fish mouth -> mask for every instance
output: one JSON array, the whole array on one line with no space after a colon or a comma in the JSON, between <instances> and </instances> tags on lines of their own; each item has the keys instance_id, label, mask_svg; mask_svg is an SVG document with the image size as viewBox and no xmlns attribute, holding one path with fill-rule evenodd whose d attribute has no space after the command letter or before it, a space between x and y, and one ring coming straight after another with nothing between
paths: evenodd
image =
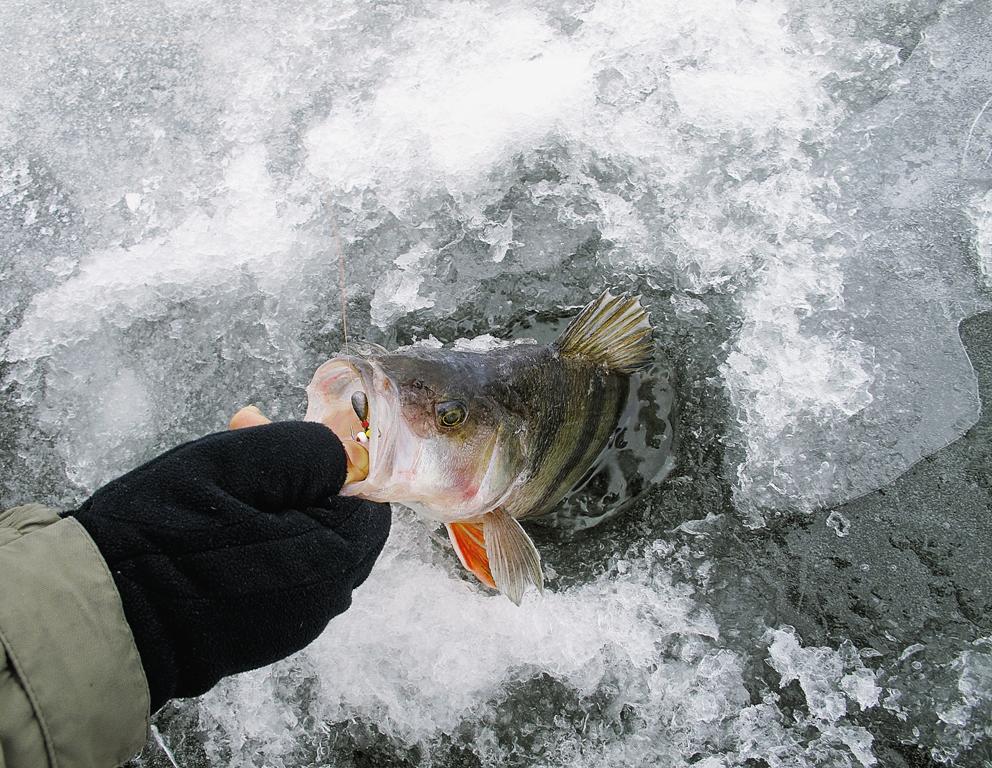
<instances>
[{"instance_id":1,"label":"fish mouth","mask_svg":"<svg viewBox=\"0 0 992 768\"><path fill-rule=\"evenodd\" d=\"M355 439L364 444L369 454L369 472L364 480L350 483L341 490L341 495L355 495L377 501L381 501L393 475L396 442L393 438L402 427L397 386L374 361L355 355L340 355L321 365L307 389L308 405L305 420L321 422L332 429L342 439ZM364 426L358 403L363 403L366 409ZM367 432L367 440L361 438Z\"/></svg>"}]
</instances>

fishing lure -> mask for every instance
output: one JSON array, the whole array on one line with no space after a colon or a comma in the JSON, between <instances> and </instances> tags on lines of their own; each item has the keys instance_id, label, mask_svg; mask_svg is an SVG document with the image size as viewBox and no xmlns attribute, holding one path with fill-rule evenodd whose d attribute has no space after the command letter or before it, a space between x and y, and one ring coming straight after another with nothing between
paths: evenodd
<instances>
[{"instance_id":1,"label":"fishing lure","mask_svg":"<svg viewBox=\"0 0 992 768\"><path fill-rule=\"evenodd\" d=\"M353 433L351 437L361 443L366 443L370 438L370 426L368 418L369 408L368 399L365 393L359 390L353 393L351 397L351 405L357 417L359 418L363 431L357 434Z\"/></svg>"}]
</instances>

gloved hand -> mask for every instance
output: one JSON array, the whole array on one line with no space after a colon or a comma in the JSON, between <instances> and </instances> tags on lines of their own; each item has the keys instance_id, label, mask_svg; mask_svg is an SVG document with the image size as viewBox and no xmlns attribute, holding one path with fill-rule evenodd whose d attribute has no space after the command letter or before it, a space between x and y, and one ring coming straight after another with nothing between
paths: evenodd
<instances>
[{"instance_id":1,"label":"gloved hand","mask_svg":"<svg viewBox=\"0 0 992 768\"><path fill-rule=\"evenodd\" d=\"M345 481L347 460L341 441L325 425L303 422L282 422L215 434L181 445L102 487L71 514L85 527L107 562L117 586L148 679L153 712L171 698L201 695L225 676L269 664L306 646L322 631L330 619L350 607L352 590L366 579L390 532L390 507L336 495Z\"/></svg>"}]
</instances>

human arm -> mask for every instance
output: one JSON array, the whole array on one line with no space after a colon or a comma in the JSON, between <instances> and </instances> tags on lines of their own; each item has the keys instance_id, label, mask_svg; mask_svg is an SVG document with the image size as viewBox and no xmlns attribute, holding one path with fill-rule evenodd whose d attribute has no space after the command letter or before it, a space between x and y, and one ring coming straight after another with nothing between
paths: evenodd
<instances>
[{"instance_id":1,"label":"human arm","mask_svg":"<svg viewBox=\"0 0 992 768\"><path fill-rule=\"evenodd\" d=\"M267 664L308 644L333 616L349 607L352 590L364 581L389 532L389 508L336 495L348 473L345 449L331 431L317 424L283 423L209 436L176 448L103 487L65 519L52 518L0 546L0 632L29 634L3 647L37 663L32 674L8 662L11 678L34 713L50 761L60 748L45 733L65 728L74 733L77 748L103 749L98 760L60 760L59 766L112 765L107 749L118 763L143 742L148 713L172 697L199 695L225 675ZM124 709L113 729L75 727L70 718L49 715L31 700L32 676L63 689L54 695L98 714L119 703ZM46 666L53 655L87 677L71 690ZM5 725L8 709L0 707L0 744L14 727ZM44 766L45 762L13 761L7 749L7 768ZM69 609L80 611L80 621L62 622ZM117 615L93 609L93 601L106 603ZM50 642L61 637L72 644L67 648ZM22 585L14 595L7 586L14 582ZM99 688L103 680L113 692Z\"/></svg>"},{"instance_id":2,"label":"human arm","mask_svg":"<svg viewBox=\"0 0 992 768\"><path fill-rule=\"evenodd\" d=\"M0 756L0 764L10 768L42 768L46 766L107 768L126 759L144 744L149 718L148 694L143 670L109 570L87 533L75 519L61 519L56 511L33 503L0 513Z\"/></svg>"}]
</instances>

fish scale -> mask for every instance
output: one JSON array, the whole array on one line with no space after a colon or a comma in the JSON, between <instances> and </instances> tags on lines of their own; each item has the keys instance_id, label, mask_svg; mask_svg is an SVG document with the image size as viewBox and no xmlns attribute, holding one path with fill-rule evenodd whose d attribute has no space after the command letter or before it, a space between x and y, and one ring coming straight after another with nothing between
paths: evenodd
<instances>
[{"instance_id":1,"label":"fish scale","mask_svg":"<svg viewBox=\"0 0 992 768\"><path fill-rule=\"evenodd\" d=\"M545 426L540 431L543 439L537 444L531 462L531 479L503 504L510 514L518 518L538 516L547 512L582 478L605 447L616 426L625 404L627 395L627 377L609 372L599 366L581 362L558 359L538 367L533 378L536 392L548 392L551 380L558 384L553 390L556 394L551 408L541 412L535 421ZM559 386L562 375L566 383L564 387Z\"/></svg>"}]
</instances>

